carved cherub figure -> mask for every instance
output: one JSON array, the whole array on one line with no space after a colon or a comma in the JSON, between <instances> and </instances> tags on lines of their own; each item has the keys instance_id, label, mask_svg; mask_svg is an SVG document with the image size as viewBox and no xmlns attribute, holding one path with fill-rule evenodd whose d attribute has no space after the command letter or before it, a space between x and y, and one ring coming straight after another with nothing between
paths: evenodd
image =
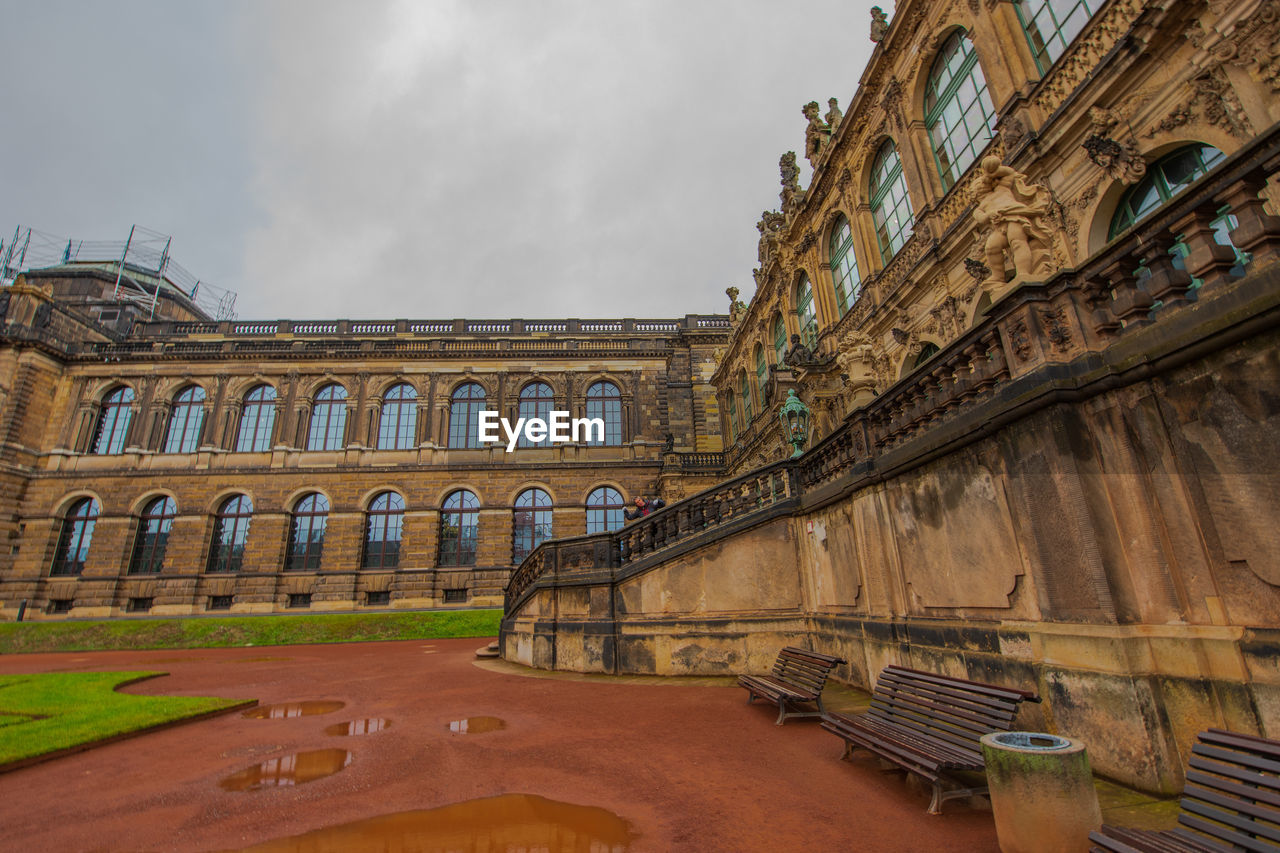
<instances>
[{"instance_id":1,"label":"carved cherub figure","mask_svg":"<svg viewBox=\"0 0 1280 853\"><path fill-rule=\"evenodd\" d=\"M977 203L972 217L987 231L984 247L986 262L992 273L986 285L1004 285L1005 253L1012 259L1015 275L1025 277L1044 276L1052 272L1052 238L1048 223L1051 199L1045 188L1031 184L1023 174L1001 163L997 157L988 156L981 162L981 171L975 182L974 190Z\"/></svg>"},{"instance_id":2,"label":"carved cherub figure","mask_svg":"<svg viewBox=\"0 0 1280 853\"><path fill-rule=\"evenodd\" d=\"M877 43L882 41L889 29L889 24L886 13L879 7L877 6L870 9L871 18L870 39Z\"/></svg>"},{"instance_id":3,"label":"carved cherub figure","mask_svg":"<svg viewBox=\"0 0 1280 853\"><path fill-rule=\"evenodd\" d=\"M816 162L822 150L829 140L831 135L831 127L819 117L819 104L815 101L811 101L802 107L802 113L808 122L805 135L805 155L811 166L816 166Z\"/></svg>"}]
</instances>

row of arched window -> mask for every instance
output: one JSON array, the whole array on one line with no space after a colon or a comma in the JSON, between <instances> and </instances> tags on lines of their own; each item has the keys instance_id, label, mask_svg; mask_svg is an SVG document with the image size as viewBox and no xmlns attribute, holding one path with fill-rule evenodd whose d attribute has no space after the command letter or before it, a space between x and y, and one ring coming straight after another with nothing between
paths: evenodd
<instances>
[{"instance_id":1,"label":"row of arched window","mask_svg":"<svg viewBox=\"0 0 1280 853\"><path fill-rule=\"evenodd\" d=\"M366 569L398 569L405 517L405 499L396 491L384 491L372 497L364 513L364 537L359 566ZM479 502L474 492L458 488L445 498L439 514L438 566L475 566L479 535ZM290 527L284 569L311 572L321 567L330 509L329 499L316 491L296 499L290 513ZM213 573L236 572L241 568L254 510L250 496L236 493L221 502L215 515L206 571ZM160 495L146 504L140 513L128 567L129 574L147 574L163 572L170 532L178 511L174 498ZM81 498L64 515L50 575L78 575L84 570L100 506L95 498ZM534 487L523 490L515 499L512 518L512 564L518 564L552 533L552 497L543 489ZM610 486L600 486L589 492L586 502L586 533L610 532L624 525L622 494Z\"/></svg>"},{"instance_id":2,"label":"row of arched window","mask_svg":"<svg viewBox=\"0 0 1280 853\"><path fill-rule=\"evenodd\" d=\"M418 394L411 384L401 383L389 388L382 398L375 440L376 449L409 449L417 446ZM347 390L338 383L324 385L315 395L305 442L306 450L336 450L345 447L348 415ZM232 445L236 452L261 452L271 449L275 428L277 409L276 389L269 385L257 385L245 393L238 429ZM203 389L192 384L175 394L161 450L165 453L191 453L199 446L204 427L206 394ZM103 397L90 449L94 454L119 454L124 450L132 419L135 393L129 386L116 386ZM450 398L448 447L467 449L482 448L479 438L479 416L488 406L483 386L467 381L456 388ZM587 446L616 446L622 444L622 402L619 387L610 381L598 381L587 388L585 405L585 418L598 418L604 422L603 436L588 430ZM537 381L528 383L519 393L518 417L548 419L555 401L551 385ZM522 435L517 447L549 446L549 437L536 442Z\"/></svg>"}]
</instances>

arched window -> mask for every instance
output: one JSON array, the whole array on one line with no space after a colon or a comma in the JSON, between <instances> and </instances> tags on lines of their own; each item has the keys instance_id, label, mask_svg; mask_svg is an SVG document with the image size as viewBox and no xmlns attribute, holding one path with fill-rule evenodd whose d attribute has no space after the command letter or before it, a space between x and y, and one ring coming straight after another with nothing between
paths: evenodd
<instances>
[{"instance_id":1,"label":"arched window","mask_svg":"<svg viewBox=\"0 0 1280 853\"><path fill-rule=\"evenodd\" d=\"M470 449L483 447L479 440L479 413L484 410L486 396L483 387L476 383L466 383L455 389L451 398L448 446L452 448Z\"/></svg>"},{"instance_id":2,"label":"arched window","mask_svg":"<svg viewBox=\"0 0 1280 853\"><path fill-rule=\"evenodd\" d=\"M621 493L610 487L599 487L591 492L587 499L587 534L617 530L624 525L624 505Z\"/></svg>"},{"instance_id":3,"label":"arched window","mask_svg":"<svg viewBox=\"0 0 1280 853\"><path fill-rule=\"evenodd\" d=\"M736 441L739 431L737 411L737 402L731 390L726 390L726 399L728 412L729 430L730 441Z\"/></svg>"},{"instance_id":4,"label":"arched window","mask_svg":"<svg viewBox=\"0 0 1280 853\"><path fill-rule=\"evenodd\" d=\"M456 490L445 499L440 518L439 558L438 566L464 566L475 565L478 528L478 501L474 494L467 490Z\"/></svg>"},{"instance_id":5,"label":"arched window","mask_svg":"<svg viewBox=\"0 0 1280 853\"><path fill-rule=\"evenodd\" d=\"M68 510L64 518L50 574L55 575L77 575L82 574L90 546L96 520L99 513L98 503L93 498L84 498L73 504Z\"/></svg>"},{"instance_id":6,"label":"arched window","mask_svg":"<svg viewBox=\"0 0 1280 853\"><path fill-rule=\"evenodd\" d=\"M276 391L272 386L261 385L255 387L246 395L237 437L236 452L261 452L269 450L276 416Z\"/></svg>"},{"instance_id":7,"label":"arched window","mask_svg":"<svg viewBox=\"0 0 1280 853\"><path fill-rule=\"evenodd\" d=\"M1204 175L1226 157L1221 151L1209 145L1194 144L1180 148L1149 165L1144 177L1122 196L1110 224L1108 239L1112 239L1167 203L1188 186ZM1212 223L1217 242L1234 248L1229 232L1238 224L1225 205ZM1173 263L1180 269L1185 268L1184 260L1189 251L1187 245L1180 241L1172 247ZM1242 276L1250 257L1236 248L1237 267L1232 272ZM1144 263L1138 272L1141 278L1149 274ZM1192 287L1199 287L1199 280L1193 280Z\"/></svg>"},{"instance_id":8,"label":"arched window","mask_svg":"<svg viewBox=\"0 0 1280 853\"><path fill-rule=\"evenodd\" d=\"M96 454L118 454L123 451L132 417L132 404L135 398L133 390L128 387L120 387L111 392L104 398L99 415L92 452Z\"/></svg>"},{"instance_id":9,"label":"arched window","mask_svg":"<svg viewBox=\"0 0 1280 853\"><path fill-rule=\"evenodd\" d=\"M899 157L893 141L886 141L878 151L872 166L870 184L871 206L882 260L886 265L910 238L913 222L913 214Z\"/></svg>"},{"instance_id":10,"label":"arched window","mask_svg":"<svg viewBox=\"0 0 1280 853\"><path fill-rule=\"evenodd\" d=\"M1102 4L1102 0L1020 0L1014 4L1041 73L1045 73L1062 54Z\"/></svg>"},{"instance_id":11,"label":"arched window","mask_svg":"<svg viewBox=\"0 0 1280 853\"><path fill-rule=\"evenodd\" d=\"M539 382L534 382L525 386L520 393L519 400L518 417L526 419L538 418L548 422L554 402L554 395L551 387L545 383ZM523 430L518 438L517 447L550 446L549 437L537 442L529 440Z\"/></svg>"},{"instance_id":12,"label":"arched window","mask_svg":"<svg viewBox=\"0 0 1280 853\"><path fill-rule=\"evenodd\" d=\"M229 497L220 507L215 518L215 525L208 565L208 572L234 572L240 570L253 511L252 503L248 496L242 494Z\"/></svg>"},{"instance_id":13,"label":"arched window","mask_svg":"<svg viewBox=\"0 0 1280 853\"><path fill-rule=\"evenodd\" d=\"M923 345L914 362L913 367L919 367L925 363L940 351L940 347L932 342L926 342Z\"/></svg>"},{"instance_id":14,"label":"arched window","mask_svg":"<svg viewBox=\"0 0 1280 853\"><path fill-rule=\"evenodd\" d=\"M409 449L415 445L416 431L417 397L414 389L410 384L401 383L390 388L384 396L380 417L377 444L378 449Z\"/></svg>"},{"instance_id":15,"label":"arched window","mask_svg":"<svg viewBox=\"0 0 1280 853\"><path fill-rule=\"evenodd\" d=\"M753 418L753 411L750 385L745 370L739 370L739 391L742 403L743 415L743 423L744 429L749 425Z\"/></svg>"},{"instance_id":16,"label":"arched window","mask_svg":"<svg viewBox=\"0 0 1280 853\"><path fill-rule=\"evenodd\" d=\"M307 450L337 450L343 447L347 415L347 392L340 384L330 384L323 387L316 396L311 418Z\"/></svg>"},{"instance_id":17,"label":"arched window","mask_svg":"<svg viewBox=\"0 0 1280 853\"><path fill-rule=\"evenodd\" d=\"M861 280L854 251L851 226L848 220L841 215L832 227L830 242L830 267L834 283L838 306L842 316L853 304L861 292Z\"/></svg>"},{"instance_id":18,"label":"arched window","mask_svg":"<svg viewBox=\"0 0 1280 853\"><path fill-rule=\"evenodd\" d=\"M516 499L513 521L513 564L518 564L542 542L552 536L552 502L550 497L543 489L531 488L520 493Z\"/></svg>"},{"instance_id":19,"label":"arched window","mask_svg":"<svg viewBox=\"0 0 1280 853\"><path fill-rule=\"evenodd\" d=\"M768 370L763 347L761 344L757 343L755 347L756 378L757 382L757 398L761 407L765 406L767 398L767 392Z\"/></svg>"},{"instance_id":20,"label":"arched window","mask_svg":"<svg viewBox=\"0 0 1280 853\"><path fill-rule=\"evenodd\" d=\"M781 368L784 364L784 357L787 350L787 335L785 323L781 314L776 314L772 329L773 342L775 350L776 358L775 363Z\"/></svg>"},{"instance_id":21,"label":"arched window","mask_svg":"<svg viewBox=\"0 0 1280 853\"><path fill-rule=\"evenodd\" d=\"M817 345L818 323L811 284L807 275L802 273L795 287L795 301L797 318L801 339L805 346L814 351Z\"/></svg>"},{"instance_id":22,"label":"arched window","mask_svg":"<svg viewBox=\"0 0 1280 853\"><path fill-rule=\"evenodd\" d=\"M934 63L927 82L925 106L925 118L944 188L949 190L969 167L994 136L995 114L982 71L970 41L962 30L955 30L944 43Z\"/></svg>"},{"instance_id":23,"label":"arched window","mask_svg":"<svg viewBox=\"0 0 1280 853\"><path fill-rule=\"evenodd\" d=\"M588 419L598 418L604 420L604 441L591 440L586 443L594 446L605 445L614 446L622 444L622 421L621 398L618 387L611 382L603 381L592 384L588 389L586 397L586 415Z\"/></svg>"},{"instance_id":24,"label":"arched window","mask_svg":"<svg viewBox=\"0 0 1280 853\"><path fill-rule=\"evenodd\" d=\"M196 451L204 419L205 391L197 386L191 386L179 393L174 402L163 453L190 453Z\"/></svg>"},{"instance_id":25,"label":"arched window","mask_svg":"<svg viewBox=\"0 0 1280 853\"><path fill-rule=\"evenodd\" d=\"M129 570L131 574L157 573L162 571L168 538L176 512L176 505L171 497L157 497L148 503L141 514Z\"/></svg>"},{"instance_id":26,"label":"arched window","mask_svg":"<svg viewBox=\"0 0 1280 853\"><path fill-rule=\"evenodd\" d=\"M362 568L398 568L403 527L404 499L396 492L387 491L376 495L370 503L366 515L365 536L362 561Z\"/></svg>"},{"instance_id":27,"label":"arched window","mask_svg":"<svg viewBox=\"0 0 1280 853\"><path fill-rule=\"evenodd\" d=\"M296 503L293 511L289 547L286 563L286 570L318 570L320 565L329 509L329 502L322 494L312 493L303 497Z\"/></svg>"}]
</instances>

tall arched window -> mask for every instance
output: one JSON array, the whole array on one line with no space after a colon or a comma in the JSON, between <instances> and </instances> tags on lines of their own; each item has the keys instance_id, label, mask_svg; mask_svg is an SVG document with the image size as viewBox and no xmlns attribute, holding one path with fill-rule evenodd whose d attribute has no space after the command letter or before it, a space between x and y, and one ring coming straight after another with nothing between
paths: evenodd
<instances>
[{"instance_id":1,"label":"tall arched window","mask_svg":"<svg viewBox=\"0 0 1280 853\"><path fill-rule=\"evenodd\" d=\"M743 423L744 429L749 425L753 418L753 411L750 384L745 370L739 370L739 391L742 403L743 415L744 418Z\"/></svg>"},{"instance_id":2,"label":"tall arched window","mask_svg":"<svg viewBox=\"0 0 1280 853\"><path fill-rule=\"evenodd\" d=\"M554 395L552 389L548 384L541 382L528 383L521 391L519 398L518 417L526 419L538 418L548 422L554 403ZM523 430L518 438L517 447L550 446L549 437L537 442L529 440Z\"/></svg>"},{"instance_id":3,"label":"tall arched window","mask_svg":"<svg viewBox=\"0 0 1280 853\"><path fill-rule=\"evenodd\" d=\"M924 364L940 351L940 347L936 344L931 342L925 342L922 346L914 362L913 367L918 367Z\"/></svg>"},{"instance_id":4,"label":"tall arched window","mask_svg":"<svg viewBox=\"0 0 1280 853\"><path fill-rule=\"evenodd\" d=\"M322 494L312 493L301 498L295 505L293 511L289 547L286 563L286 570L319 570L329 510L329 502Z\"/></svg>"},{"instance_id":5,"label":"tall arched window","mask_svg":"<svg viewBox=\"0 0 1280 853\"><path fill-rule=\"evenodd\" d=\"M520 493L516 499L513 520L513 564L518 564L542 542L552 536L552 502L550 496L543 490L536 488L529 488Z\"/></svg>"},{"instance_id":6,"label":"tall arched window","mask_svg":"<svg viewBox=\"0 0 1280 853\"><path fill-rule=\"evenodd\" d=\"M343 447L347 415L347 392L340 384L330 384L323 387L316 396L311 418L307 450L337 450Z\"/></svg>"},{"instance_id":7,"label":"tall arched window","mask_svg":"<svg viewBox=\"0 0 1280 853\"><path fill-rule=\"evenodd\" d=\"M133 390L128 387L121 387L114 390L104 398L98 418L92 452L96 454L118 454L123 451L132 417L132 404L135 398Z\"/></svg>"},{"instance_id":8,"label":"tall arched window","mask_svg":"<svg viewBox=\"0 0 1280 853\"><path fill-rule=\"evenodd\" d=\"M248 496L242 494L229 497L220 507L215 518L215 525L208 565L208 572L234 572L240 570L253 511L252 503Z\"/></svg>"},{"instance_id":9,"label":"tall arched window","mask_svg":"<svg viewBox=\"0 0 1280 853\"><path fill-rule=\"evenodd\" d=\"M162 571L168 538L176 512L176 505L171 497L163 496L154 499L148 503L141 514L129 569L130 574L158 573Z\"/></svg>"},{"instance_id":10,"label":"tall arched window","mask_svg":"<svg viewBox=\"0 0 1280 853\"><path fill-rule=\"evenodd\" d=\"M873 162L869 187L871 198L871 206L882 260L886 265L910 238L913 222L913 214L901 165L894 143L890 140L885 142L879 149Z\"/></svg>"},{"instance_id":11,"label":"tall arched window","mask_svg":"<svg viewBox=\"0 0 1280 853\"><path fill-rule=\"evenodd\" d=\"M416 392L412 386L402 382L390 388L384 396L380 416L377 443L378 449L409 449L415 445L417 404Z\"/></svg>"},{"instance_id":12,"label":"tall arched window","mask_svg":"<svg viewBox=\"0 0 1280 853\"><path fill-rule=\"evenodd\" d=\"M599 487L589 494L587 500L587 534L612 531L621 528L624 523L624 505L621 493L610 487Z\"/></svg>"},{"instance_id":13,"label":"tall arched window","mask_svg":"<svg viewBox=\"0 0 1280 853\"><path fill-rule=\"evenodd\" d=\"M739 430L737 408L737 402L731 389L726 391L726 400L728 412L729 432L730 441L735 441L738 436Z\"/></svg>"},{"instance_id":14,"label":"tall arched window","mask_svg":"<svg viewBox=\"0 0 1280 853\"><path fill-rule=\"evenodd\" d=\"M814 351L817 345L818 323L811 284L807 275L802 273L795 287L795 301L797 318L801 339L805 346Z\"/></svg>"},{"instance_id":15,"label":"tall arched window","mask_svg":"<svg viewBox=\"0 0 1280 853\"><path fill-rule=\"evenodd\" d=\"M168 453L190 453L196 451L204 419L205 391L197 386L191 386L179 393L175 399L171 415L163 452Z\"/></svg>"},{"instance_id":16,"label":"tall arched window","mask_svg":"<svg viewBox=\"0 0 1280 853\"><path fill-rule=\"evenodd\" d=\"M760 343L755 344L755 355L757 390L757 398L761 407L765 406L767 398L767 390L768 370L763 347Z\"/></svg>"},{"instance_id":17,"label":"tall arched window","mask_svg":"<svg viewBox=\"0 0 1280 853\"><path fill-rule=\"evenodd\" d=\"M832 227L830 241L830 265L838 306L842 316L852 305L860 293L861 281L854 249L851 226L847 219L841 215Z\"/></svg>"},{"instance_id":18,"label":"tall arched window","mask_svg":"<svg viewBox=\"0 0 1280 853\"><path fill-rule=\"evenodd\" d=\"M448 446L452 448L471 449L483 447L479 440L479 413L485 409L485 391L478 383L466 383L455 389L451 398Z\"/></svg>"},{"instance_id":19,"label":"tall arched window","mask_svg":"<svg viewBox=\"0 0 1280 853\"><path fill-rule=\"evenodd\" d=\"M273 387L265 385L255 386L245 397L236 444L236 452L261 452L269 450L274 426L276 411L276 392Z\"/></svg>"},{"instance_id":20,"label":"tall arched window","mask_svg":"<svg viewBox=\"0 0 1280 853\"><path fill-rule=\"evenodd\" d=\"M622 421L621 396L618 387L611 382L603 381L592 384L588 389L586 397L586 415L588 419L598 418L604 420L604 441L591 440L586 443L594 446L605 445L614 446L622 444Z\"/></svg>"},{"instance_id":21,"label":"tall arched window","mask_svg":"<svg viewBox=\"0 0 1280 853\"><path fill-rule=\"evenodd\" d=\"M398 493L389 491L376 495L369 505L366 515L365 535L362 562L362 568L398 568L403 528L404 500Z\"/></svg>"},{"instance_id":22,"label":"tall arched window","mask_svg":"<svg viewBox=\"0 0 1280 853\"><path fill-rule=\"evenodd\" d=\"M82 574L90 546L99 508L97 501L91 498L85 498L78 501L71 506L64 517L50 573L52 575L77 575Z\"/></svg>"},{"instance_id":23,"label":"tall arched window","mask_svg":"<svg viewBox=\"0 0 1280 853\"><path fill-rule=\"evenodd\" d=\"M776 359L775 363L781 368L784 364L784 357L787 350L787 335L785 322L781 314L776 314L772 328L773 345L775 349Z\"/></svg>"},{"instance_id":24,"label":"tall arched window","mask_svg":"<svg viewBox=\"0 0 1280 853\"><path fill-rule=\"evenodd\" d=\"M1101 0L1019 0L1014 4L1041 73L1045 73L1062 54L1102 4Z\"/></svg>"},{"instance_id":25,"label":"tall arched window","mask_svg":"<svg viewBox=\"0 0 1280 853\"><path fill-rule=\"evenodd\" d=\"M478 528L478 514L479 504L475 495L467 490L458 490L451 493L445 500L440 517L439 557L438 566L464 566L475 565Z\"/></svg>"},{"instance_id":26,"label":"tall arched window","mask_svg":"<svg viewBox=\"0 0 1280 853\"><path fill-rule=\"evenodd\" d=\"M955 30L944 43L934 63L927 82L925 108L925 120L931 139L939 172L945 189L949 190L969 167L994 136L995 114L982 71L971 43L962 30Z\"/></svg>"}]
</instances>

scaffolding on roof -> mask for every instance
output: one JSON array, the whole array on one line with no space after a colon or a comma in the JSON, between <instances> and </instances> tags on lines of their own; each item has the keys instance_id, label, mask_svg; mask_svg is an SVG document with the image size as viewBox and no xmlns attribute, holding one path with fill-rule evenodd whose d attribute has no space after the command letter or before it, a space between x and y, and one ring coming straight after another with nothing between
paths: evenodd
<instances>
[{"instance_id":1,"label":"scaffolding on roof","mask_svg":"<svg viewBox=\"0 0 1280 853\"><path fill-rule=\"evenodd\" d=\"M9 286L21 271L69 265L98 268L115 276L113 299L135 303L146 309L153 320L161 289L166 287L179 293L202 311L216 320L235 320L236 294L198 279L170 257L172 237L134 224L126 241L93 241L65 239L29 228L17 227L10 241L0 240L0 286Z\"/></svg>"}]
</instances>

